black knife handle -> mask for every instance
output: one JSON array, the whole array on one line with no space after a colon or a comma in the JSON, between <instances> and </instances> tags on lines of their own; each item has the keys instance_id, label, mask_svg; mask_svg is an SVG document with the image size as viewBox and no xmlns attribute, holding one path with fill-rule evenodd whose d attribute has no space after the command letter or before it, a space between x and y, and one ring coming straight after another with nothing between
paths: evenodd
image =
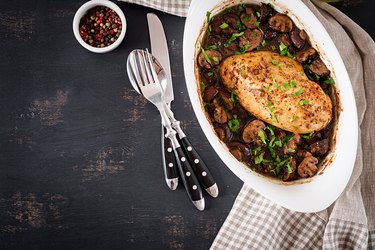
<instances>
[{"instance_id":1,"label":"black knife handle","mask_svg":"<svg viewBox=\"0 0 375 250\"><path fill-rule=\"evenodd\" d=\"M195 174L192 168L181 147L177 147L174 152L175 152L176 159L177 165L179 169L181 178L184 184L186 190L189 196L192 201L198 201L202 199L203 199L202 192L199 183Z\"/></svg>"},{"instance_id":2,"label":"black knife handle","mask_svg":"<svg viewBox=\"0 0 375 250\"><path fill-rule=\"evenodd\" d=\"M167 179L171 179L178 178L177 168L176 163L175 156L173 152L173 147L170 140L164 136L166 132L165 128L163 126L162 131L162 141L164 153L165 161L165 169L166 177Z\"/></svg>"},{"instance_id":3,"label":"black knife handle","mask_svg":"<svg viewBox=\"0 0 375 250\"><path fill-rule=\"evenodd\" d=\"M199 155L190 142L187 138L188 137L184 137L180 139L185 151L192 166L193 170L197 176L198 179L202 186L206 189L213 186L215 183L215 181L213 177L208 168Z\"/></svg>"}]
</instances>

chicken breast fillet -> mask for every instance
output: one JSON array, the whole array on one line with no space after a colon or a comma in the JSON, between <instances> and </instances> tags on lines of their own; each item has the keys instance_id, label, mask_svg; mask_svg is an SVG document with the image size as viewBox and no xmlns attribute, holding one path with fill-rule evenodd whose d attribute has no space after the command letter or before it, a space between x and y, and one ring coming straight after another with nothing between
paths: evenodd
<instances>
[{"instance_id":1,"label":"chicken breast fillet","mask_svg":"<svg viewBox=\"0 0 375 250\"><path fill-rule=\"evenodd\" d=\"M321 130L328 125L332 118L332 103L329 97L317 83L309 80L304 72L302 65L296 61L286 56L281 56L276 53L268 51L259 51L236 55L226 58L220 66L220 74L224 84L230 89L236 90L239 101L245 109L260 119L275 126L294 133L303 134Z\"/></svg>"}]
</instances>

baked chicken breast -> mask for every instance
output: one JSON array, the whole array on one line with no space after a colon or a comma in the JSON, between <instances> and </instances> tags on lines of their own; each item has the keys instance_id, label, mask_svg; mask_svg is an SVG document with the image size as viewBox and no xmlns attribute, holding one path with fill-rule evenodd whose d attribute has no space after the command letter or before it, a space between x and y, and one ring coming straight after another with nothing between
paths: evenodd
<instances>
[{"instance_id":1,"label":"baked chicken breast","mask_svg":"<svg viewBox=\"0 0 375 250\"><path fill-rule=\"evenodd\" d=\"M224 85L237 92L239 101L244 108L255 116L262 120L275 126L294 133L303 134L321 130L328 125L332 118L332 103L329 97L318 84L308 79L301 64L294 60L286 56L281 56L276 53L268 51L260 51L230 56L223 61L220 67L220 72Z\"/></svg>"}]
</instances>

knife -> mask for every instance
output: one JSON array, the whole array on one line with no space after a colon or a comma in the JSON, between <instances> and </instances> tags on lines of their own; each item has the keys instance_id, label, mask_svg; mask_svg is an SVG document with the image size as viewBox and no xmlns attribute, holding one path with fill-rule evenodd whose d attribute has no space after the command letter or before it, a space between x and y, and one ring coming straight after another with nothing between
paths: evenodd
<instances>
[{"instance_id":1,"label":"knife","mask_svg":"<svg viewBox=\"0 0 375 250\"><path fill-rule=\"evenodd\" d=\"M151 52L160 63L164 69L167 78L166 85L164 88L164 99L169 108L174 98L171 71L170 66L169 55L166 38L162 24L159 18L153 13L148 13L147 18L149 30L151 48ZM163 166L165 179L168 186L171 190L175 190L178 185L178 174L177 172L175 154L174 156L173 148L169 139L165 137L166 131L163 125L162 128L162 136L161 140L162 152Z\"/></svg>"},{"instance_id":2,"label":"knife","mask_svg":"<svg viewBox=\"0 0 375 250\"><path fill-rule=\"evenodd\" d=\"M185 152L200 183L211 196L216 198L218 195L218 187L213 177L208 168L185 135L180 126L180 122L175 119L173 113L170 109L170 103L174 100L173 89L170 66L168 50L163 28L161 22L157 16L152 13L148 13L147 17L149 28L151 43L151 47L152 53L157 59L165 70L167 78L167 83L164 94L164 100L166 103L166 108L167 114L171 121L173 127L177 132L180 140Z\"/></svg>"}]
</instances>

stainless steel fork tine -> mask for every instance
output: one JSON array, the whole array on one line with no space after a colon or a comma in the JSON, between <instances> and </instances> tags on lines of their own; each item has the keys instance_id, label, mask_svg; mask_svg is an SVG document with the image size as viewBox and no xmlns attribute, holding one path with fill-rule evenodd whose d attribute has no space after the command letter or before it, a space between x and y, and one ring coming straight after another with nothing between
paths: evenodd
<instances>
[{"instance_id":1,"label":"stainless steel fork tine","mask_svg":"<svg viewBox=\"0 0 375 250\"><path fill-rule=\"evenodd\" d=\"M132 74L134 75L136 80L136 84L138 85L140 85L138 84L143 82L143 80L140 75L140 71L138 65L136 56L132 57L131 57L129 61L133 69L134 69L136 70L132 70ZM138 89L141 91L140 87L138 86Z\"/></svg>"},{"instance_id":2,"label":"stainless steel fork tine","mask_svg":"<svg viewBox=\"0 0 375 250\"><path fill-rule=\"evenodd\" d=\"M143 51L142 52L142 57L145 68L146 75L148 79L148 82L149 84L155 82L154 77L150 70L149 60L148 59L148 54L150 53Z\"/></svg>"},{"instance_id":3,"label":"stainless steel fork tine","mask_svg":"<svg viewBox=\"0 0 375 250\"><path fill-rule=\"evenodd\" d=\"M152 56L148 51L146 48L147 60L148 58L148 63L150 67L149 67L151 71L154 81L158 83L159 86L160 84L158 80L157 74L155 69L153 61Z\"/></svg>"}]
</instances>

